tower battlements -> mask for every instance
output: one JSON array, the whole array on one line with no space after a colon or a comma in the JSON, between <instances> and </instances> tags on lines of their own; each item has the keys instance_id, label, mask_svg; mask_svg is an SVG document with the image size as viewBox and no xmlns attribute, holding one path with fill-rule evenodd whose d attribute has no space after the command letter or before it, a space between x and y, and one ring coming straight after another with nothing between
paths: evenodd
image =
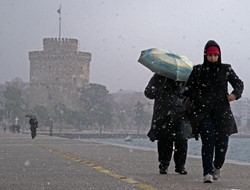
<instances>
[{"instance_id":1,"label":"tower battlements","mask_svg":"<svg viewBox=\"0 0 250 190\"><path fill-rule=\"evenodd\" d=\"M72 60L86 60L84 61L90 62L91 60L91 53L87 52L74 52L66 54L54 54L53 52L47 51L49 52L41 51L31 51L33 52L29 52L29 59L32 60L56 60L60 59L65 60L69 59Z\"/></svg>"},{"instance_id":2,"label":"tower battlements","mask_svg":"<svg viewBox=\"0 0 250 190\"><path fill-rule=\"evenodd\" d=\"M77 39L65 38L60 39L58 38L44 38L43 41L43 50L47 52L48 51L50 51L56 53L72 52L76 52L78 48L78 41Z\"/></svg>"}]
</instances>

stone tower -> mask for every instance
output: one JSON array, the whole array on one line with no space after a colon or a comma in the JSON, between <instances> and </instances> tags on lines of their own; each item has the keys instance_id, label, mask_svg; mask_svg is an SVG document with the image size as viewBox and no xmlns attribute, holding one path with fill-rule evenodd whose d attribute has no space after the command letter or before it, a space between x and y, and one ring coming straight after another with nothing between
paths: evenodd
<instances>
[{"instance_id":1,"label":"stone tower","mask_svg":"<svg viewBox=\"0 0 250 190\"><path fill-rule=\"evenodd\" d=\"M46 107L52 110L56 104L61 103L74 110L78 109L79 98L77 94L78 89L84 86L89 84L90 63L91 59L91 54L87 52L82 52L78 51L78 39L69 39L65 38L61 39L55 38L43 38L43 51L35 51L29 52L30 68L30 95L29 97L31 109L36 105L41 105Z\"/></svg>"}]
</instances>

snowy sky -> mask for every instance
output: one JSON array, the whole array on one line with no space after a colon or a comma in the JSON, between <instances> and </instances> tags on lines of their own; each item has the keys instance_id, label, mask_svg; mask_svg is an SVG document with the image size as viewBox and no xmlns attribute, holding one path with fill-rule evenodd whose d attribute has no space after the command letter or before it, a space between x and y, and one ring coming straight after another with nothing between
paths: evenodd
<instances>
[{"instance_id":1,"label":"snowy sky","mask_svg":"<svg viewBox=\"0 0 250 190\"><path fill-rule=\"evenodd\" d=\"M42 38L58 37L59 14L57 12L61 3L62 9L62 37L79 39L79 51L92 52L90 82L106 85L110 92L115 92L120 89L138 91L143 91L153 73L137 62L142 50L154 47L161 49L167 49L176 53L185 55L196 64L203 62L203 49L205 44L210 38L218 42L222 50L222 61L231 64L236 72L245 83L245 90L243 96L250 98L250 54L250 0L212 0L208 1L192 0L79 0L0 0L0 82L10 81L16 77L20 77L25 81L29 81L29 67L28 52L43 49Z\"/></svg>"}]
</instances>

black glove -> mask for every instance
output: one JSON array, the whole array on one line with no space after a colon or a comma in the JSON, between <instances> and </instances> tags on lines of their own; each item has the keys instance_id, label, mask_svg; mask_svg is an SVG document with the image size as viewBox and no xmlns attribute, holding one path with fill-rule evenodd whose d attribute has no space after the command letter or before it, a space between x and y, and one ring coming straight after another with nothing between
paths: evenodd
<instances>
[{"instance_id":1,"label":"black glove","mask_svg":"<svg viewBox=\"0 0 250 190\"><path fill-rule=\"evenodd\" d=\"M197 128L192 128L192 133L196 141L199 140L199 129Z\"/></svg>"},{"instance_id":2,"label":"black glove","mask_svg":"<svg viewBox=\"0 0 250 190\"><path fill-rule=\"evenodd\" d=\"M156 140L155 134L152 128L151 128L149 132L147 133L147 137L148 136L150 141L153 142Z\"/></svg>"}]
</instances>

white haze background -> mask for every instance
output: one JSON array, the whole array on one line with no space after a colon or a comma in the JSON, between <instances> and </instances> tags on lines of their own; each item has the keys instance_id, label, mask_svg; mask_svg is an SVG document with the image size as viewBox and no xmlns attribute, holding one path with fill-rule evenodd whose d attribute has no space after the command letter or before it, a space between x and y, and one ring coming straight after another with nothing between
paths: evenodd
<instances>
[{"instance_id":1,"label":"white haze background","mask_svg":"<svg viewBox=\"0 0 250 190\"><path fill-rule=\"evenodd\" d=\"M110 92L115 92L121 89L126 90L143 91L153 73L137 62L141 51L153 47L169 50L173 52L185 55L196 64L203 62L203 49L205 44L210 38L218 42L222 50L222 61L231 64L238 75L245 83L244 97L250 97L249 83L250 67L250 24L249 20L250 14L250 0L212 0L208 1L194 0L185 1L181 0L91 0L0 0L0 82L10 81L16 77L21 78L25 81L29 82L29 67L28 52L43 49L42 38L58 37L59 14L57 12L61 3L62 9L62 38L75 38L79 40L79 51L91 52L92 56L90 78L90 82L104 84Z\"/></svg>"}]
</instances>

